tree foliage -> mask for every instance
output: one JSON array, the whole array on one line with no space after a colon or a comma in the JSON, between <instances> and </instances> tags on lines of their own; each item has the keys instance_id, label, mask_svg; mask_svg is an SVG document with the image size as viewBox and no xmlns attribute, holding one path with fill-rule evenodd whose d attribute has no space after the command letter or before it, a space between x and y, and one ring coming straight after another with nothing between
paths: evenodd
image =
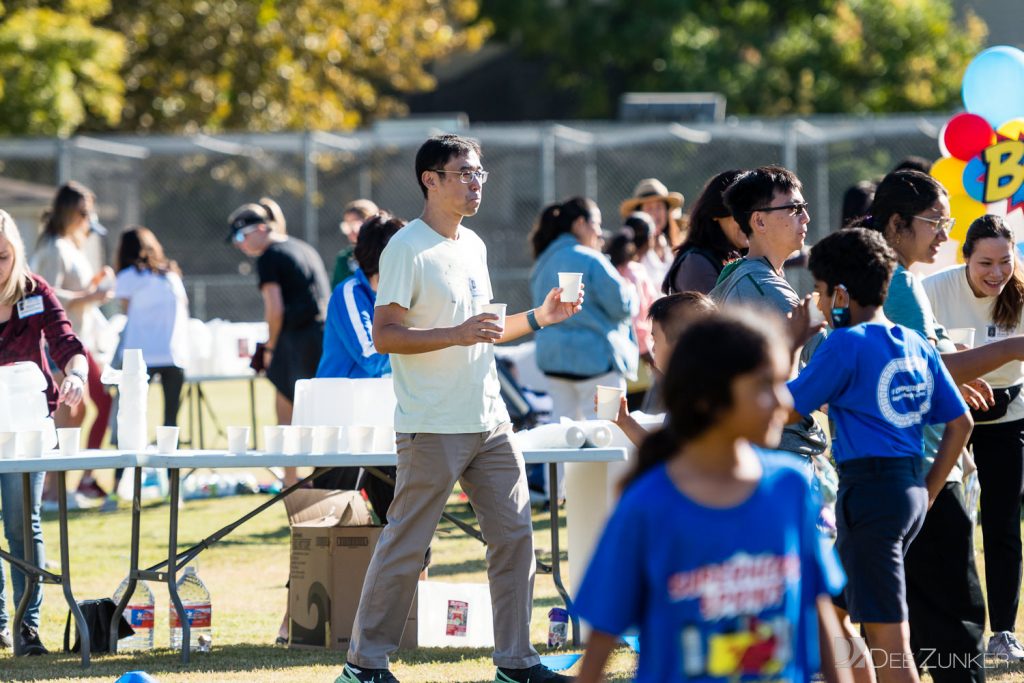
<instances>
[{"instance_id":1,"label":"tree foliage","mask_svg":"<svg viewBox=\"0 0 1024 683\"><path fill-rule=\"evenodd\" d=\"M477 49L489 34L489 23L477 21L478 0L112 0L112 10L103 24L128 38L129 54L125 72L126 100L122 124L125 129L181 132L239 130L349 129L376 117L405 111L399 95L433 88L434 82L425 65L460 50Z\"/></svg>"},{"instance_id":2,"label":"tree foliage","mask_svg":"<svg viewBox=\"0 0 1024 683\"><path fill-rule=\"evenodd\" d=\"M5 2L0 19L0 134L69 135L88 118L112 127L119 122L123 101L123 85L120 72L125 56L124 39L117 33L99 28L92 22L110 9L107 0L68 0L61 2Z\"/></svg>"},{"instance_id":3,"label":"tree foliage","mask_svg":"<svg viewBox=\"0 0 1024 683\"><path fill-rule=\"evenodd\" d=\"M818 112L886 112L948 109L958 103L961 79L967 64L981 46L987 29L982 21L969 12L963 22L956 20L950 0L740 0L725 2L718 0L518 0L484 0L482 14L494 21L497 36L521 47L526 53L550 59L552 86L573 88L578 93L581 116L612 116L620 93L628 91L716 91L726 95L731 114L808 114Z\"/></svg>"}]
</instances>

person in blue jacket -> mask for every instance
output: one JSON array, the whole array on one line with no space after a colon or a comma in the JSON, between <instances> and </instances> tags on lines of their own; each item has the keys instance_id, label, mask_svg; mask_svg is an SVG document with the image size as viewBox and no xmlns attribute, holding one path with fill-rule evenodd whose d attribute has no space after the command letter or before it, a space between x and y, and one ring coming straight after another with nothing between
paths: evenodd
<instances>
[{"instance_id":1,"label":"person in blue jacket","mask_svg":"<svg viewBox=\"0 0 1024 683\"><path fill-rule=\"evenodd\" d=\"M389 357L385 354L378 354L373 346L372 331L380 255L392 236L406 223L384 211L368 218L361 228L354 253L358 266L353 275L344 280L335 288L329 301L323 341L323 351L316 377L367 378L380 377L391 373Z\"/></svg>"},{"instance_id":2,"label":"person in blue jacket","mask_svg":"<svg viewBox=\"0 0 1024 683\"><path fill-rule=\"evenodd\" d=\"M361 227L353 255L359 265L353 275L341 282L334 290L329 302L323 342L323 351L316 378L373 378L391 374L389 355L377 353L373 343L372 332L380 256L392 236L405 225L405 221L384 211L370 217ZM360 478L361 469L357 467L333 468L315 480L314 485L319 488L342 489L354 489L365 488L371 504L382 522L386 523L387 512L394 495L394 487L372 476ZM379 468L394 480L396 468Z\"/></svg>"}]
</instances>

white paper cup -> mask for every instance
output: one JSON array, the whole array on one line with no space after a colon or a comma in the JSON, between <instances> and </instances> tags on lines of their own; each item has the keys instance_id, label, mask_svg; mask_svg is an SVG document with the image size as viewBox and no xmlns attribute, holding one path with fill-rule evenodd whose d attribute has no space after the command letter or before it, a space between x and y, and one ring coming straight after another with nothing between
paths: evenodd
<instances>
[{"instance_id":1,"label":"white paper cup","mask_svg":"<svg viewBox=\"0 0 1024 683\"><path fill-rule=\"evenodd\" d=\"M298 446L297 453L302 454L309 454L313 452L313 441L314 431L313 427L305 426L296 427L298 438Z\"/></svg>"},{"instance_id":2,"label":"white paper cup","mask_svg":"<svg viewBox=\"0 0 1024 683\"><path fill-rule=\"evenodd\" d=\"M0 433L0 459L10 459L16 457L16 445L17 447L16 432L5 431Z\"/></svg>"},{"instance_id":3,"label":"white paper cup","mask_svg":"<svg viewBox=\"0 0 1024 683\"><path fill-rule=\"evenodd\" d=\"M379 453L391 453L396 451L396 434L394 429L390 427L379 426L374 428L373 437L372 451Z\"/></svg>"},{"instance_id":4,"label":"white paper cup","mask_svg":"<svg viewBox=\"0 0 1024 683\"><path fill-rule=\"evenodd\" d=\"M969 328L951 328L946 330L951 341L955 344L960 344L968 348L974 348L976 328L971 327Z\"/></svg>"},{"instance_id":5,"label":"white paper cup","mask_svg":"<svg viewBox=\"0 0 1024 683\"><path fill-rule=\"evenodd\" d=\"M179 427L175 426L156 426L156 435L157 451L162 454L171 454L175 453L178 447L179 435Z\"/></svg>"},{"instance_id":6,"label":"white paper cup","mask_svg":"<svg viewBox=\"0 0 1024 683\"><path fill-rule=\"evenodd\" d=\"M812 299L809 308L809 313L810 323L813 327L819 325L825 322L825 318L824 316L818 307L819 295L816 291L812 295Z\"/></svg>"},{"instance_id":7,"label":"white paper cup","mask_svg":"<svg viewBox=\"0 0 1024 683\"><path fill-rule=\"evenodd\" d=\"M300 453L300 435L298 426L288 425L281 426L283 436L282 443L282 452L287 455L292 455Z\"/></svg>"},{"instance_id":8,"label":"white paper cup","mask_svg":"<svg viewBox=\"0 0 1024 683\"><path fill-rule=\"evenodd\" d=\"M563 291L560 296L560 301L564 303L575 303L579 297L582 281L582 273L558 272L559 286Z\"/></svg>"},{"instance_id":9,"label":"white paper cup","mask_svg":"<svg viewBox=\"0 0 1024 683\"><path fill-rule=\"evenodd\" d=\"M505 325L507 304L501 303L490 303L482 306L481 313L486 313L493 314L498 316L498 320L493 322L504 331Z\"/></svg>"},{"instance_id":10,"label":"white paper cup","mask_svg":"<svg viewBox=\"0 0 1024 683\"><path fill-rule=\"evenodd\" d=\"M42 432L39 430L28 430L26 431L19 431L16 438L17 440L16 453L21 456L27 458L38 458L42 456Z\"/></svg>"},{"instance_id":11,"label":"white paper cup","mask_svg":"<svg viewBox=\"0 0 1024 683\"><path fill-rule=\"evenodd\" d=\"M351 453L364 453L372 451L374 436L374 427L353 426L346 429L349 435L348 444L348 448Z\"/></svg>"},{"instance_id":12,"label":"white paper cup","mask_svg":"<svg viewBox=\"0 0 1024 683\"><path fill-rule=\"evenodd\" d=\"M285 427L278 425L266 425L263 427L264 449L265 453L280 454L285 452L284 444L285 436Z\"/></svg>"},{"instance_id":13,"label":"white paper cup","mask_svg":"<svg viewBox=\"0 0 1024 683\"><path fill-rule=\"evenodd\" d=\"M618 387L614 387L598 385L596 388L597 392L597 408L596 415L598 419L614 421L618 414L622 398L625 394L625 389Z\"/></svg>"},{"instance_id":14,"label":"white paper cup","mask_svg":"<svg viewBox=\"0 0 1024 683\"><path fill-rule=\"evenodd\" d=\"M81 428L59 428L56 430L58 439L60 453L64 456L74 456L78 454L80 449L81 432Z\"/></svg>"},{"instance_id":15,"label":"white paper cup","mask_svg":"<svg viewBox=\"0 0 1024 683\"><path fill-rule=\"evenodd\" d=\"M141 349L124 349L122 359L122 369L124 374L136 374L142 372L144 363Z\"/></svg>"},{"instance_id":16,"label":"white paper cup","mask_svg":"<svg viewBox=\"0 0 1024 683\"><path fill-rule=\"evenodd\" d=\"M312 450L314 453L329 454L339 453L338 449L340 433L340 427L334 426L317 426L313 428L313 445Z\"/></svg>"},{"instance_id":17,"label":"white paper cup","mask_svg":"<svg viewBox=\"0 0 1024 683\"><path fill-rule=\"evenodd\" d=\"M228 453L234 455L243 455L247 453L250 428L247 426L230 426L227 428L228 448Z\"/></svg>"}]
</instances>

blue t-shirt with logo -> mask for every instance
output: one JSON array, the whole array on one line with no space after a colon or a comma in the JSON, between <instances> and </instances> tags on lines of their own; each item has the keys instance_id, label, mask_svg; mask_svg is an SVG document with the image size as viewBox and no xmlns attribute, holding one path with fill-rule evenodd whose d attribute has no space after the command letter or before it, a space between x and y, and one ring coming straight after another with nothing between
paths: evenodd
<instances>
[{"instance_id":1,"label":"blue t-shirt with logo","mask_svg":"<svg viewBox=\"0 0 1024 683\"><path fill-rule=\"evenodd\" d=\"M573 609L596 630L617 636L634 627L639 629L641 646L636 681L718 682L723 681L807 681L819 668L817 596L838 593L846 581L835 552L815 526L821 504L811 490L808 476L796 468L794 455L759 454L765 472L749 499L732 508L709 508L692 501L677 488L662 465L644 475L627 489L607 524L581 586Z\"/></svg>"},{"instance_id":2,"label":"blue t-shirt with logo","mask_svg":"<svg viewBox=\"0 0 1024 683\"><path fill-rule=\"evenodd\" d=\"M833 453L837 462L867 457L923 457L923 432L925 425L946 423L967 412L967 407L936 349L919 333L896 324L863 323L833 331L818 349L808 365L788 385L798 412L805 415L827 403L836 426Z\"/></svg>"}]
</instances>

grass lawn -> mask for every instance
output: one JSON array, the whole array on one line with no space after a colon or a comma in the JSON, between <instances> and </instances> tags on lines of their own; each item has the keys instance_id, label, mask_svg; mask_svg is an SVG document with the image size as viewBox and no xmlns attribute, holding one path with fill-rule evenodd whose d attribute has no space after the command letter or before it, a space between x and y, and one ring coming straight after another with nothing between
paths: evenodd
<instances>
[{"instance_id":1,"label":"grass lawn","mask_svg":"<svg viewBox=\"0 0 1024 683\"><path fill-rule=\"evenodd\" d=\"M197 569L213 595L214 647L212 653L193 653L191 666L184 668L169 647L167 592L156 586L156 649L149 654L97 655L88 671L80 668L77 655L58 654L37 658L13 658L9 650L0 652L0 681L46 681L114 680L125 671L143 669L162 683L210 681L257 683L284 681L333 681L340 671L343 653L297 651L272 645L285 607L289 535L284 508L276 505L200 555ZM123 507L113 514L90 511L73 512L70 519L71 553L75 593L79 600L111 595L126 572L131 517ZM487 650L422 649L397 655L391 669L402 681L492 681L495 672ZM431 580L486 583L484 547L443 521L435 538ZM185 547L240 516L265 499L260 495L188 501L182 510L179 545ZM244 383L213 383L204 387L222 426L248 424L248 389ZM143 512L141 565L148 566L164 558L169 506L155 503ZM44 643L54 651L60 649L67 609L59 586L44 586L42 635ZM533 641L542 655L546 652L547 610L561 603L549 575L537 574L532 627ZM607 678L612 681L629 681L636 661L628 649L620 648L611 659ZM267 382L259 381L257 402L261 424L271 424L273 394ZM990 669L988 681L1007 683L1024 679L1024 666ZM44 532L51 561L58 558L56 515L44 516ZM548 515L534 515L537 548L550 548ZM471 520L467 505L453 496L448 511ZM158 389L150 395L150 416L162 414ZM225 438L207 430L207 447L224 447ZM101 482L108 485L110 473L102 473ZM183 434L189 428L182 410ZM564 525L560 547L566 548ZM563 563L563 577L568 577L568 565ZM979 552L979 568L983 573L983 561Z\"/></svg>"}]
</instances>

